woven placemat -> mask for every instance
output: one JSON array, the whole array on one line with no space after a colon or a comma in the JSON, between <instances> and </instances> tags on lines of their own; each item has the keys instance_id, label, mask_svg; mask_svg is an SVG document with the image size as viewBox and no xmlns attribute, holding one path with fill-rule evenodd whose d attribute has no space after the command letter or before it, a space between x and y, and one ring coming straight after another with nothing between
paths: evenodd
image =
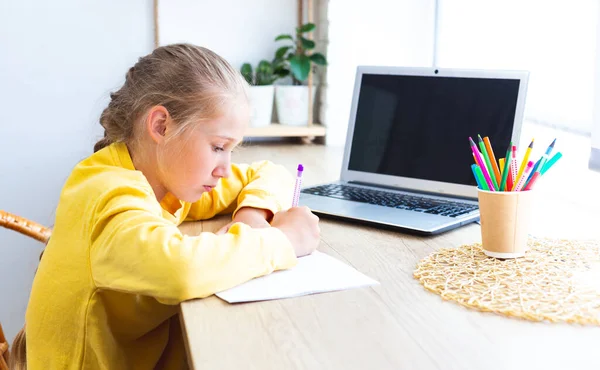
<instances>
[{"instance_id":1,"label":"woven placemat","mask_svg":"<svg viewBox=\"0 0 600 370\"><path fill-rule=\"evenodd\" d=\"M583 324L600 325L600 244L596 241L581 241L532 238L528 241L530 249L522 258L502 260L486 256L483 252L479 243L453 248L442 249L421 260L417 265L414 275L426 289L440 295L443 299L454 301L466 307L534 321L562 322Z\"/></svg>"}]
</instances>

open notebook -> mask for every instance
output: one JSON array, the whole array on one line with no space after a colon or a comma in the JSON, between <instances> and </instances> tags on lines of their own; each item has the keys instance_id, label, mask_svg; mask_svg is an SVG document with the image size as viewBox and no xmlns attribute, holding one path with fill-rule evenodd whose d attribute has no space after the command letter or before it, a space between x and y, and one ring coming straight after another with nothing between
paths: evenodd
<instances>
[{"instance_id":1,"label":"open notebook","mask_svg":"<svg viewBox=\"0 0 600 370\"><path fill-rule=\"evenodd\" d=\"M316 251L309 255L298 259L298 264L293 268L287 270L277 271L265 276L260 277L216 294L220 298L230 303L248 302L286 298L331 291L335 291L375 285L379 283L340 261L324 253Z\"/></svg>"}]
</instances>

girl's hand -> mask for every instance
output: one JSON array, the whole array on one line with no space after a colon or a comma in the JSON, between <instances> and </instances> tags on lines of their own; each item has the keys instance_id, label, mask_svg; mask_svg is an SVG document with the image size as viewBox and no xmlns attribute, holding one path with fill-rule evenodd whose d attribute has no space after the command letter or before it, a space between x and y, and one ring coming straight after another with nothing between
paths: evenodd
<instances>
[{"instance_id":1,"label":"girl's hand","mask_svg":"<svg viewBox=\"0 0 600 370\"><path fill-rule=\"evenodd\" d=\"M271 226L267 220L272 218L272 212L268 210L261 209L248 207L244 207L239 210L231 222L224 226L215 233L219 235L227 233L230 227L235 223L240 222L245 224L253 228L266 228Z\"/></svg>"},{"instance_id":2,"label":"girl's hand","mask_svg":"<svg viewBox=\"0 0 600 370\"><path fill-rule=\"evenodd\" d=\"M291 243L295 251L297 257L305 256L312 253L317 248L320 241L320 229L318 224L319 218L311 212L309 208L304 206L300 207L294 207L286 211L278 212L274 216L270 226L278 228L283 232Z\"/></svg>"}]
</instances>

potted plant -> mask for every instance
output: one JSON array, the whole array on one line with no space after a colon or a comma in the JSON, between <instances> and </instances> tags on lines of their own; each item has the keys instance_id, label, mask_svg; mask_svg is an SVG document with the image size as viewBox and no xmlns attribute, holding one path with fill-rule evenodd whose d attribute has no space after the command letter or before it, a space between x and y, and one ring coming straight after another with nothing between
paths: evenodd
<instances>
[{"instance_id":1,"label":"potted plant","mask_svg":"<svg viewBox=\"0 0 600 370\"><path fill-rule=\"evenodd\" d=\"M295 37L288 34L283 34L276 37L274 41L290 41L291 45L282 46L277 49L273 63L274 72L278 79L291 77L292 85L277 85L275 95L277 113L280 124L299 126L308 124L308 88L305 84L310 71L315 65L319 65L323 66L327 64L325 56L320 53L311 53L315 46L315 42L304 37L303 34L314 31L315 27L314 23L308 23L296 28ZM313 88L313 101L315 91Z\"/></svg>"},{"instance_id":2,"label":"potted plant","mask_svg":"<svg viewBox=\"0 0 600 370\"><path fill-rule=\"evenodd\" d=\"M241 68L241 73L248 83L251 85L249 91L249 98L251 110L251 115L250 126L255 127L263 127L272 124L272 115L274 95L274 91L273 82L278 78L273 72L273 67L270 62L263 60L259 62L255 72L250 63L244 63Z\"/></svg>"}]
</instances>

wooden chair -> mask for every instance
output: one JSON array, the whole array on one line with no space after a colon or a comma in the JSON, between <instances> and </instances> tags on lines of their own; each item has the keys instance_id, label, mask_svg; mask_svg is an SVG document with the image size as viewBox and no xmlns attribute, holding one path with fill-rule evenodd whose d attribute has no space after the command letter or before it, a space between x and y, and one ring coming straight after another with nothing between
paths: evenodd
<instances>
[{"instance_id":1,"label":"wooden chair","mask_svg":"<svg viewBox=\"0 0 600 370\"><path fill-rule=\"evenodd\" d=\"M44 243L47 243L51 234L51 229L34 222L7 212L0 210L0 226L16 231ZM9 348L7 339L5 337L1 324L0 325L0 370L9 370L8 364L9 362Z\"/></svg>"},{"instance_id":2,"label":"wooden chair","mask_svg":"<svg viewBox=\"0 0 600 370\"><path fill-rule=\"evenodd\" d=\"M43 243L47 243L51 234L51 229L29 220L2 210L0 210L0 226L11 229L33 238Z\"/></svg>"}]
</instances>

